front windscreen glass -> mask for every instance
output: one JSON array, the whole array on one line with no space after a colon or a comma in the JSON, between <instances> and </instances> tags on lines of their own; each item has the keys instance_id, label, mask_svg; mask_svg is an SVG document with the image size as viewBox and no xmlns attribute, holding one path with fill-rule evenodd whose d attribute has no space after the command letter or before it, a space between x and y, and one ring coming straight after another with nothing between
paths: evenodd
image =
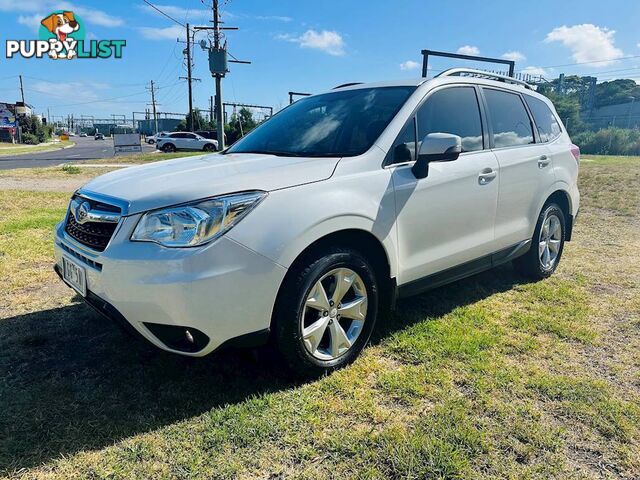
<instances>
[{"instance_id":1,"label":"front windscreen glass","mask_svg":"<svg viewBox=\"0 0 640 480\"><path fill-rule=\"evenodd\" d=\"M227 153L262 153L286 156L334 157L352 156L362 154L370 148L416 88L412 86L365 88L334 92L301 99L280 112L229 148Z\"/></svg>"}]
</instances>

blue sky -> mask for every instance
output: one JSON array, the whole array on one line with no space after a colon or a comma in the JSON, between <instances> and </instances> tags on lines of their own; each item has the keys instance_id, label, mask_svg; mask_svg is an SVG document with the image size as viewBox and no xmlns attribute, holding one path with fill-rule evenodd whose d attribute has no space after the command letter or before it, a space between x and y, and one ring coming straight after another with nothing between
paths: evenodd
<instances>
[{"instance_id":1,"label":"blue sky","mask_svg":"<svg viewBox=\"0 0 640 480\"><path fill-rule=\"evenodd\" d=\"M231 72L222 84L225 101L271 105L278 108L288 104L288 90L319 92L349 81L370 81L420 76L421 48L495 56L508 56L517 60L516 69L555 78L559 73L595 75L602 80L624 77L640 79L640 2L627 0L587 1L459 1L377 0L359 1L221 0L225 25L241 27L239 31L228 31L229 51L238 58L253 61L251 65L231 65ZM144 88L152 79L159 85L158 96L161 111L187 112L187 86L177 78L185 75L181 45L175 40L184 30L146 6L142 0L60 2L48 0L0 0L4 23L0 36L3 49L6 39L36 39L40 20L54 10L69 9L82 16L90 39L127 39L123 59L93 60L8 59L0 57L0 102L19 100L18 74L24 75L26 100L40 112L50 109L53 115L91 115L99 117L143 111L150 99ZM153 3L182 22L205 24L211 19L206 0L158 0ZM194 85L195 105L206 108L214 89L204 52L196 46L194 76L203 80ZM432 62L437 71L454 64L443 59Z\"/></svg>"}]
</instances>

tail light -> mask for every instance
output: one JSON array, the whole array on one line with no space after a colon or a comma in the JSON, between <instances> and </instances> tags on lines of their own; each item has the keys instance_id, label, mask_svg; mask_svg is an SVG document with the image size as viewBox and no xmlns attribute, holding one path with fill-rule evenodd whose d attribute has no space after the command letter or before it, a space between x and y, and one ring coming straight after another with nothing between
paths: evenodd
<instances>
[{"instance_id":1,"label":"tail light","mask_svg":"<svg viewBox=\"0 0 640 480\"><path fill-rule=\"evenodd\" d=\"M572 154L574 157L577 163L580 164L580 148L574 144L572 144L570 149Z\"/></svg>"}]
</instances>

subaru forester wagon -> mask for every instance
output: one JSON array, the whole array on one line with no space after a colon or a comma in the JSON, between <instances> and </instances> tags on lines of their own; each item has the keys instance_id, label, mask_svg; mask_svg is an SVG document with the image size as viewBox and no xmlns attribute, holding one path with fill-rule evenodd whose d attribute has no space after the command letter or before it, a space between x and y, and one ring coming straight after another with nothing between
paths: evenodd
<instances>
[{"instance_id":1,"label":"subaru forester wagon","mask_svg":"<svg viewBox=\"0 0 640 480\"><path fill-rule=\"evenodd\" d=\"M385 309L397 300L510 261L529 278L542 279L553 273L571 236L580 200L577 184L580 150L573 145L551 102L526 84L508 77L465 69L451 69L434 78L367 84L350 84L293 103L221 153L166 161L115 171L94 179L73 194L65 219L55 229L55 269L95 310L131 328L162 350L199 357L229 345L255 346L270 342L289 367L306 375L317 375L348 364L360 354Z\"/></svg>"}]
</instances>

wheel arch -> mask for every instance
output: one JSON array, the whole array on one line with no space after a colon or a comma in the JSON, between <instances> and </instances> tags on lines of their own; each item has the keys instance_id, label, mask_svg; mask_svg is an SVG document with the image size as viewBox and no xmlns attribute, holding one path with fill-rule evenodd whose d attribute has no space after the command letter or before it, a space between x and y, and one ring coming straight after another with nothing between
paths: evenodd
<instances>
[{"instance_id":1,"label":"wheel arch","mask_svg":"<svg viewBox=\"0 0 640 480\"><path fill-rule=\"evenodd\" d=\"M349 228L335 231L328 233L312 242L297 255L291 264L279 287L276 299L276 305L284 292L285 286L290 275L294 275L300 266L315 253L332 246L339 246L352 248L361 253L370 261L375 270L379 285L383 307L393 306L395 299L395 280L392 276L393 268L389 255L382 241L372 233L366 230L355 228ZM271 326L273 327L274 318L272 317Z\"/></svg>"},{"instance_id":2,"label":"wheel arch","mask_svg":"<svg viewBox=\"0 0 640 480\"><path fill-rule=\"evenodd\" d=\"M553 202L558 204L562 210L565 216L566 229L565 236L566 242L571 240L573 226L572 203L570 195L566 189L562 188L556 188L553 192L549 194L540 210L546 205Z\"/></svg>"}]
</instances>

